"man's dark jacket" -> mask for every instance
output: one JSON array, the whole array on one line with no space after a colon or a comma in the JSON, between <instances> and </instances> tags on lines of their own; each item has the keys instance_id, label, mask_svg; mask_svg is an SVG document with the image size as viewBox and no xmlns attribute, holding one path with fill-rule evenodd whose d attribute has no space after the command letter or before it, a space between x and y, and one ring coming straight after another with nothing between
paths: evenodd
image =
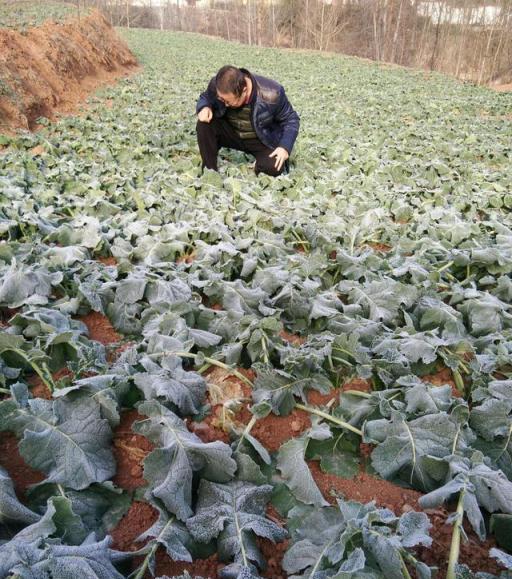
<instances>
[{"instance_id":1,"label":"man's dark jacket","mask_svg":"<svg viewBox=\"0 0 512 579\"><path fill-rule=\"evenodd\" d=\"M253 127L260 141L269 148L284 147L290 154L294 145L298 132L300 123L298 114L293 109L286 95L283 87L275 81L258 75L253 75L243 68L239 69L253 81L253 91L251 97L251 115ZM220 118L225 115L227 107L217 97L215 76L209 82L207 90L201 94L196 106L197 114L203 107L211 107L214 117Z\"/></svg>"}]
</instances>

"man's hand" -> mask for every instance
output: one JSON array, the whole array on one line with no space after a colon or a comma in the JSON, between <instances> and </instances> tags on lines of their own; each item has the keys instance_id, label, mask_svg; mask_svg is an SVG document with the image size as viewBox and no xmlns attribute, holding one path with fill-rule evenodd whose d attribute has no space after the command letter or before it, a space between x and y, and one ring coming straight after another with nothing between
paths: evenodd
<instances>
[{"instance_id":1,"label":"man's hand","mask_svg":"<svg viewBox=\"0 0 512 579\"><path fill-rule=\"evenodd\" d=\"M284 163L289 157L289 153L285 148L281 147L277 147L268 157L275 157L275 168L280 171Z\"/></svg>"},{"instance_id":2,"label":"man's hand","mask_svg":"<svg viewBox=\"0 0 512 579\"><path fill-rule=\"evenodd\" d=\"M199 111L198 116L198 120L202 122L209 123L212 119L213 113L211 108L207 107L204 107Z\"/></svg>"}]
</instances>

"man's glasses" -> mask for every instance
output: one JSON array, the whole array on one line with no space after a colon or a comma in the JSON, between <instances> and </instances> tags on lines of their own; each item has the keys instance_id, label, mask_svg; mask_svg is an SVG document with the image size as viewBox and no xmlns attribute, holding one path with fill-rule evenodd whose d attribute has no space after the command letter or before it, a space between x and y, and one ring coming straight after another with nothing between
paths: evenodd
<instances>
[{"instance_id":1,"label":"man's glasses","mask_svg":"<svg viewBox=\"0 0 512 579\"><path fill-rule=\"evenodd\" d=\"M244 88L240 97L226 98L223 97L218 94L217 95L218 100L220 100L225 106L230 107L237 107L241 105L245 100L245 96L248 89Z\"/></svg>"}]
</instances>

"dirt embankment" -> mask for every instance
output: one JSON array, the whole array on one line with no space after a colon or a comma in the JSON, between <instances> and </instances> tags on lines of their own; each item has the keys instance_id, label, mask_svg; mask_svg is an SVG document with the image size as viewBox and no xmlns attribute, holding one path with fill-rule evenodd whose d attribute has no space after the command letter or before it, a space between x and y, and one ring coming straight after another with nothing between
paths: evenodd
<instances>
[{"instance_id":1,"label":"dirt embankment","mask_svg":"<svg viewBox=\"0 0 512 579\"><path fill-rule=\"evenodd\" d=\"M18 128L36 129L36 119L42 116L52 118L54 112L70 112L93 90L99 86L113 81L137 69L137 61L126 44L118 35L101 13L95 11L85 18L58 23L48 21L41 26L24 32L0 29L0 132L8 132Z\"/></svg>"}]
</instances>

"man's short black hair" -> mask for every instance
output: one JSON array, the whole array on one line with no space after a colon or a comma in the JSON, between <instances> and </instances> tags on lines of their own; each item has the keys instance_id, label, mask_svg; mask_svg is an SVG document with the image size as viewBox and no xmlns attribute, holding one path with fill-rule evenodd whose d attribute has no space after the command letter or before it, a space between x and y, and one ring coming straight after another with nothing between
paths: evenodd
<instances>
[{"instance_id":1,"label":"man's short black hair","mask_svg":"<svg viewBox=\"0 0 512 579\"><path fill-rule=\"evenodd\" d=\"M246 85L246 75L237 67L230 65L225 65L217 73L215 81L217 91L224 94L233 94L237 97L240 97Z\"/></svg>"}]
</instances>

